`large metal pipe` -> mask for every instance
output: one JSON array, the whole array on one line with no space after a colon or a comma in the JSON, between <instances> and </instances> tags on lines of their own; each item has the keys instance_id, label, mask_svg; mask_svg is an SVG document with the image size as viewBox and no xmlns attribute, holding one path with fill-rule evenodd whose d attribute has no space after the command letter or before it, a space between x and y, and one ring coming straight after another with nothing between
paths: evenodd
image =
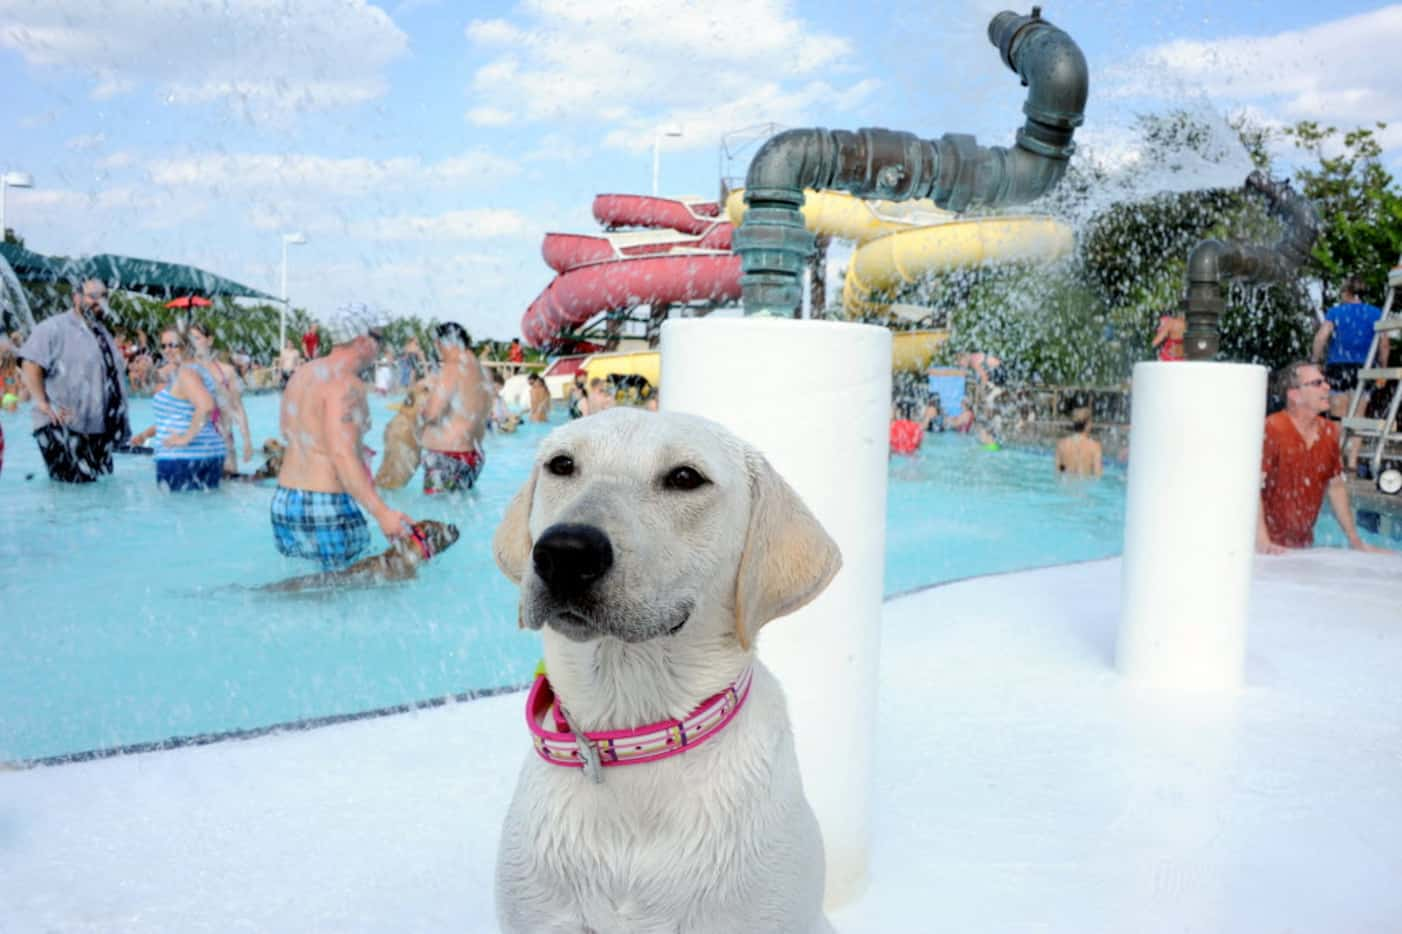
<instances>
[{"instance_id":1,"label":"large metal pipe","mask_svg":"<svg viewBox=\"0 0 1402 934\"><path fill-rule=\"evenodd\" d=\"M1074 148L1073 133L1082 122L1089 81L1085 57L1068 34L1041 18L1039 6L1027 16L1004 11L991 20L987 33L1007 66L1019 74L1029 91L1023 109L1027 118L1012 148L979 146L973 136L950 133L936 140L874 127L851 131L816 128L788 130L768 140L749 165L746 184L747 215L734 237L733 250L742 257L742 291L746 314L793 316L801 303L802 270L814 252L815 237L805 229L801 213L804 188L843 190L862 197L897 201L929 197L941 207L960 212L972 206L1005 206L1030 202L1053 188L1064 174Z\"/></svg>"},{"instance_id":2,"label":"large metal pipe","mask_svg":"<svg viewBox=\"0 0 1402 934\"><path fill-rule=\"evenodd\" d=\"M1272 214L1283 222L1284 230L1280 240L1273 246L1209 239L1198 243L1189 254L1187 272L1185 355L1189 360L1212 360L1218 352L1220 340L1220 319L1225 307L1221 286L1223 282L1234 280L1257 282L1289 280L1309 257L1312 246L1320 231L1320 221L1314 205L1283 181L1274 181L1259 170L1247 177L1244 188L1264 196Z\"/></svg>"}]
</instances>

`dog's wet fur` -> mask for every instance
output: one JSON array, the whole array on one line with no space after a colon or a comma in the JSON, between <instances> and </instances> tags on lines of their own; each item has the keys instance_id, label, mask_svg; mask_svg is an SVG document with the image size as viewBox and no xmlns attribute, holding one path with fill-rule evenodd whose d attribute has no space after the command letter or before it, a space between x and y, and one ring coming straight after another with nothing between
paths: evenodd
<instances>
[{"instance_id":1,"label":"dog's wet fur","mask_svg":"<svg viewBox=\"0 0 1402 934\"><path fill-rule=\"evenodd\" d=\"M420 466L422 453L418 438L418 415L429 395L428 381L420 380L409 388L399 410L386 426L383 435L385 452L374 478L376 487L388 489L401 489L408 483Z\"/></svg>"},{"instance_id":2,"label":"dog's wet fur","mask_svg":"<svg viewBox=\"0 0 1402 934\"><path fill-rule=\"evenodd\" d=\"M373 586L384 583L408 580L415 577L418 566L425 562L417 544L409 537L394 540L386 550L376 555L359 560L344 570L301 576L257 588L265 592L292 593L315 590L340 589ZM413 527L428 545L431 558L436 556L456 543L460 533L455 525L428 520L414 522Z\"/></svg>"},{"instance_id":3,"label":"dog's wet fur","mask_svg":"<svg viewBox=\"0 0 1402 934\"><path fill-rule=\"evenodd\" d=\"M267 439L262 446L262 452L265 458L264 463L251 474L240 473L224 476L224 482L244 482L255 483L270 479L276 479L281 469L285 448L281 442L275 439Z\"/></svg>"}]
</instances>

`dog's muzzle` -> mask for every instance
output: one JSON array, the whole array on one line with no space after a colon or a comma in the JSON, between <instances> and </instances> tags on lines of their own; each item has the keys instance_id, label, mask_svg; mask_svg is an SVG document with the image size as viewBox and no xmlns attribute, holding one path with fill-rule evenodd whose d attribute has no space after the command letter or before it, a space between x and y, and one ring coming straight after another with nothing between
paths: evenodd
<instances>
[{"instance_id":1,"label":"dog's muzzle","mask_svg":"<svg viewBox=\"0 0 1402 934\"><path fill-rule=\"evenodd\" d=\"M548 527L537 540L532 548L532 560L535 571L551 595L558 600L567 601L580 597L598 580L608 573L614 562L613 548L607 535L595 526L583 524L561 523Z\"/></svg>"}]
</instances>

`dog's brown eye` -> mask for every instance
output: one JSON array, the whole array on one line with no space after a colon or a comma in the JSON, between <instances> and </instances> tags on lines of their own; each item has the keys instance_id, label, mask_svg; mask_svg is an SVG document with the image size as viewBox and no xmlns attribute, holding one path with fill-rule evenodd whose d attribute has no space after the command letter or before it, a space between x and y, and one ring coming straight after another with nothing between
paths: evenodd
<instances>
[{"instance_id":1,"label":"dog's brown eye","mask_svg":"<svg viewBox=\"0 0 1402 934\"><path fill-rule=\"evenodd\" d=\"M686 466L679 466L671 470L664 479L664 486L669 489L687 491L696 489L710 482L707 478L694 468Z\"/></svg>"},{"instance_id":2,"label":"dog's brown eye","mask_svg":"<svg viewBox=\"0 0 1402 934\"><path fill-rule=\"evenodd\" d=\"M547 462L546 467L552 474L563 477L572 475L575 469L575 465L573 459L566 455L557 455Z\"/></svg>"}]
</instances>

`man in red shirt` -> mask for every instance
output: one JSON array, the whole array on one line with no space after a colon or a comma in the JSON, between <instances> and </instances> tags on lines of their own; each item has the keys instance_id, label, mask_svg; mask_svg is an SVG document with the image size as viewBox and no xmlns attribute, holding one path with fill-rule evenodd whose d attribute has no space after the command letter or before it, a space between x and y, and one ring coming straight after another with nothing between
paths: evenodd
<instances>
[{"instance_id":1,"label":"man in red shirt","mask_svg":"<svg viewBox=\"0 0 1402 934\"><path fill-rule=\"evenodd\" d=\"M1326 494L1334 515L1353 549L1380 551L1363 542L1357 532L1344 478L1337 424L1322 417L1330 405L1330 387L1319 367L1303 361L1290 364L1279 373L1279 388L1286 401L1285 409L1266 418L1263 450L1261 501L1258 517L1257 550L1269 554L1280 554L1291 548L1305 548L1313 545L1313 529Z\"/></svg>"}]
</instances>

